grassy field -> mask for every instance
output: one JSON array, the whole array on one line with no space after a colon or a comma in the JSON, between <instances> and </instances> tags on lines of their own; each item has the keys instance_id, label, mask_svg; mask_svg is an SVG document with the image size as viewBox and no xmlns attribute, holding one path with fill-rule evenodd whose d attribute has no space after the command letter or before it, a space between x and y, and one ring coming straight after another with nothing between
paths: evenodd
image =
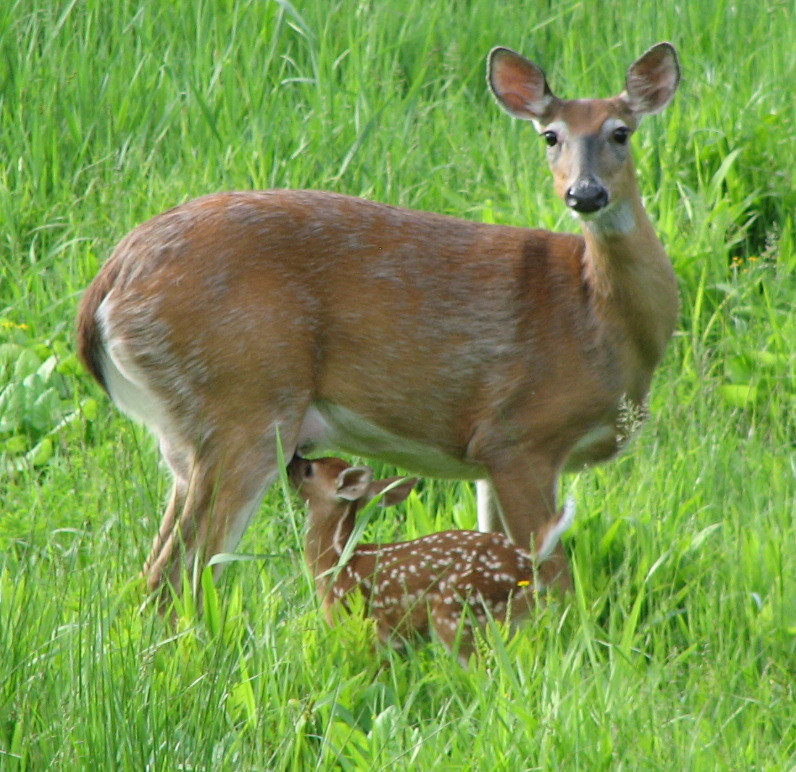
<instances>
[{"instance_id":1,"label":"grassy field","mask_svg":"<svg viewBox=\"0 0 796 772\"><path fill-rule=\"evenodd\" d=\"M0 12L0 770L782 770L796 769L796 267L794 220L796 205L796 28L791 1L624 4L477 0L279 0L134 0L9 0ZM641 190L679 274L682 306L678 331L652 389L650 421L626 453L611 464L564 478L563 487L577 499L578 519L565 541L576 575L576 593L567 604L550 606L510 640L490 630L491 647L466 671L434 643L383 663L372 654L369 625L353 619L331 631L324 625L300 556L303 515L281 487L273 488L233 562L215 587L206 578L203 614L185 603L171 629L145 601L137 573L156 529L168 481L149 435L120 416L75 360L72 333L77 299L116 241L135 224L176 203L216 189L277 187L324 188L482 221L573 228L551 188L540 139L497 109L484 86L484 59L492 45L510 45L542 64L560 96L610 95L620 90L627 65L650 45L665 38L678 45L684 67L682 88L666 113L647 120L634 140ZM427 480L399 513L370 527L376 539L402 538L475 521L474 494L466 484Z\"/></svg>"}]
</instances>

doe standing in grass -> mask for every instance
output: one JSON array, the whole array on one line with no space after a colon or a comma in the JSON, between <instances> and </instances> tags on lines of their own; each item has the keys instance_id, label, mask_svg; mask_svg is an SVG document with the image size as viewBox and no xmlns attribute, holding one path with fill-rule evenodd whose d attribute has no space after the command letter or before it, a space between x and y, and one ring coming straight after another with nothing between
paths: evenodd
<instances>
[{"instance_id":1,"label":"doe standing in grass","mask_svg":"<svg viewBox=\"0 0 796 772\"><path fill-rule=\"evenodd\" d=\"M364 596L367 614L375 620L380 641L399 647L407 637L416 634L427 636L431 628L448 650L457 649L459 660L465 665L474 648L473 619L483 626L488 616L499 621L519 621L530 612L542 587L538 579L537 565L548 557L561 533L570 526L575 511L569 502L557 521L547 554L534 555L513 545L503 534L461 530L446 531L405 542L386 544L360 544L346 548L356 525L356 514L364 503L381 494L383 506L394 505L405 499L417 481L398 478L374 481L370 467L349 465L344 460L330 457L311 460L295 456L288 466L289 480L308 505L309 513L304 554L331 625L336 604L346 605L346 596L359 589Z\"/></svg>"},{"instance_id":2,"label":"doe standing in grass","mask_svg":"<svg viewBox=\"0 0 796 772\"><path fill-rule=\"evenodd\" d=\"M610 99L562 100L553 94L540 67L506 48L495 48L488 58L488 81L498 101L512 116L533 122L543 138L557 193L581 222L583 236L479 223L324 192L283 190L219 193L187 202L140 225L122 240L83 297L78 319L79 349L83 362L120 408L153 429L174 478L170 499L145 568L151 589L178 586L182 569L234 549L278 472L277 434L286 454L328 447L388 461L429 476L477 480L479 529L505 532L518 546L546 551L557 523L556 484L561 471L610 458L626 439L624 413L644 410L652 375L673 331L679 305L672 266L645 212L635 178L629 139L644 117L663 110L675 94L680 75L674 47L661 42L629 66L623 93ZM539 567L545 582L571 583L566 558L557 540L550 560Z\"/></svg>"}]
</instances>

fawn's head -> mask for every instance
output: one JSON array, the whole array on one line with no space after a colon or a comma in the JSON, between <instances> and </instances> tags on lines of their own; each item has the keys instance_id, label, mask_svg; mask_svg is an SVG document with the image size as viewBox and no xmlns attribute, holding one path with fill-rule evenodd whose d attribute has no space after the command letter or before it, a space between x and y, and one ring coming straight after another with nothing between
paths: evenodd
<instances>
[{"instance_id":1,"label":"fawn's head","mask_svg":"<svg viewBox=\"0 0 796 772\"><path fill-rule=\"evenodd\" d=\"M353 504L357 508L381 494L379 506L392 506L404 500L417 483L417 478L394 477L381 480L373 480L373 470L366 466L352 466L340 458L328 457L309 460L295 455L287 466L288 478L292 485L307 504L313 517L335 517Z\"/></svg>"}]
</instances>

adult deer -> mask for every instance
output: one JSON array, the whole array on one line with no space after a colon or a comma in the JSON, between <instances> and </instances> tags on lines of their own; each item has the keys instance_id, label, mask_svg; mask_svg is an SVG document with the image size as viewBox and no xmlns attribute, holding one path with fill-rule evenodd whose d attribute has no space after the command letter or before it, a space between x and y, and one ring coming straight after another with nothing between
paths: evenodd
<instances>
[{"instance_id":1,"label":"adult deer","mask_svg":"<svg viewBox=\"0 0 796 772\"><path fill-rule=\"evenodd\" d=\"M330 625L337 604L347 605L348 596L357 589L365 599L367 615L374 619L380 640L401 649L406 638L416 635L427 637L432 628L448 651L456 649L460 660L465 666L474 648L473 620L483 626L487 618L516 623L530 613L543 586L537 579L537 565L547 557L546 553L534 555L516 546L505 535L464 530L443 531L406 542L386 544L349 544L361 506L381 494L380 505L389 507L404 500L418 481L396 478L374 481L371 467L350 465L341 459L330 457L310 460L295 456L288 465L289 479L309 508L305 556ZM547 548L548 555L573 519L575 509L570 500L563 510Z\"/></svg>"},{"instance_id":2,"label":"adult deer","mask_svg":"<svg viewBox=\"0 0 796 772\"><path fill-rule=\"evenodd\" d=\"M628 68L625 91L615 98L567 101L553 95L540 68L511 50L496 47L488 58L488 81L499 103L513 116L534 122L544 139L557 193L582 223L583 236L471 222L325 192L283 190L219 193L187 202L140 225L123 239L83 297L78 319L78 345L84 364L123 411L147 424L159 438L161 453L174 474L173 490L145 569L151 589L178 580L182 565L204 565L213 554L234 549L278 472L277 433L288 458L296 451L327 447L386 460L426 475L479 480L478 528L505 531L517 545L543 550L556 521L556 481L562 469L607 459L622 445L626 409L643 410L653 372L672 333L679 305L673 269L646 215L636 186L629 139L643 116L661 111L671 100L680 79L674 47L661 42ZM544 583L571 581L561 545L540 569Z\"/></svg>"}]
</instances>

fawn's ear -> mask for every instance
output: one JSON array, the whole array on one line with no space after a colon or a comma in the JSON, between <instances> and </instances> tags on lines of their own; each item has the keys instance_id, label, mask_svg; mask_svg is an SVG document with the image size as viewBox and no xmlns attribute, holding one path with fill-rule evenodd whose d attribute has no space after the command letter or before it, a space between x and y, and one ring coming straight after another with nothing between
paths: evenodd
<instances>
[{"instance_id":1,"label":"fawn's ear","mask_svg":"<svg viewBox=\"0 0 796 772\"><path fill-rule=\"evenodd\" d=\"M366 466L357 466L344 469L338 476L335 494L336 498L351 501L357 501L369 493L369 487L371 483L373 475L372 469Z\"/></svg>"},{"instance_id":2,"label":"fawn's ear","mask_svg":"<svg viewBox=\"0 0 796 772\"><path fill-rule=\"evenodd\" d=\"M368 498L370 499L384 492L382 497L379 502L379 506L385 507L389 506L393 506L405 500L411 491L418 483L418 478L414 478L393 477L388 479L374 481L369 485L368 492ZM396 484L385 492L386 487Z\"/></svg>"}]
</instances>

